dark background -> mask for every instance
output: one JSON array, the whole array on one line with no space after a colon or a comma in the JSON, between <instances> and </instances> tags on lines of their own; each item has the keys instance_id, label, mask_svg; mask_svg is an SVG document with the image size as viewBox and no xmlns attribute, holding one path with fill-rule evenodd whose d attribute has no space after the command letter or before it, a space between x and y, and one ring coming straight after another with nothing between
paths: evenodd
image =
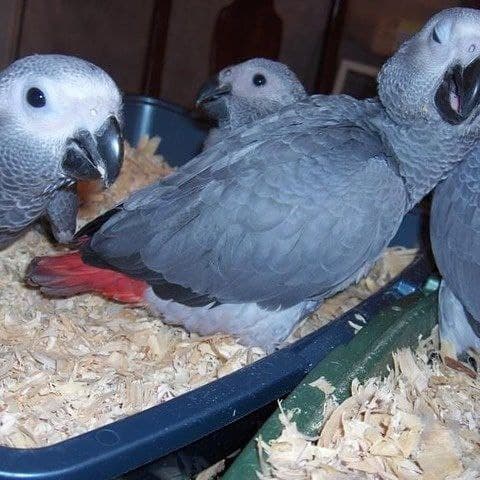
<instances>
[{"instance_id":1,"label":"dark background","mask_svg":"<svg viewBox=\"0 0 480 480\"><path fill-rule=\"evenodd\" d=\"M90 60L107 70L125 92L150 94L189 107L200 84L212 73L229 64L256 56L264 56L280 60L294 69L310 92L331 93L342 60L350 60L372 67L380 66L402 40L418 28L435 11L456 5L480 7L480 1L461 2L449 0L156 0L0 0L0 14L4 28L0 32L0 67L4 67L16 58L33 53L66 53L80 56ZM334 91L344 91L366 97L372 90L372 80L357 72L347 72L344 82L337 83Z\"/></svg>"}]
</instances>

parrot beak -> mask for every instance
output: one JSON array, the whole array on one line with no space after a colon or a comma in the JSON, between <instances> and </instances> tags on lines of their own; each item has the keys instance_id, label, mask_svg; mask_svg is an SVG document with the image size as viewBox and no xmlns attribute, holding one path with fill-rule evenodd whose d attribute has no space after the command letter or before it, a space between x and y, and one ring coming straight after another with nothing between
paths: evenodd
<instances>
[{"instance_id":1,"label":"parrot beak","mask_svg":"<svg viewBox=\"0 0 480 480\"><path fill-rule=\"evenodd\" d=\"M85 130L81 130L72 138L68 140L67 149L63 159L62 166L66 175L77 180L90 180L101 179L106 188L115 181L119 174L123 162L124 150L124 139L118 122L115 117L111 116L100 128L94 135Z\"/></svg>"},{"instance_id":2,"label":"parrot beak","mask_svg":"<svg viewBox=\"0 0 480 480\"><path fill-rule=\"evenodd\" d=\"M443 120L453 125L457 125L463 122L469 117L480 102L480 56L466 67L455 65L446 72L442 81L435 95L435 104L438 111Z\"/></svg>"},{"instance_id":3,"label":"parrot beak","mask_svg":"<svg viewBox=\"0 0 480 480\"><path fill-rule=\"evenodd\" d=\"M195 100L196 108L202 107L206 104L217 100L221 98L226 95L231 93L232 89L231 85L227 83L223 84L219 82L218 76L214 76L204 83L201 88Z\"/></svg>"}]
</instances>

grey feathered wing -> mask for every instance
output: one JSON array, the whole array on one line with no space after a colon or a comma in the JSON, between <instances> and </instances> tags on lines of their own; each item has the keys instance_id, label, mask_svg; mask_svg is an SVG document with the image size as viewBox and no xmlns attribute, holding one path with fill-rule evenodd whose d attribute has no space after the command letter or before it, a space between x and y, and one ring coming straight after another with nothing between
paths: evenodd
<instances>
[{"instance_id":1,"label":"grey feathered wing","mask_svg":"<svg viewBox=\"0 0 480 480\"><path fill-rule=\"evenodd\" d=\"M43 195L43 184L42 172L32 172L33 167L24 159L18 158L2 145L4 150L0 155L0 248L7 245L16 239L28 225L41 216L49 197Z\"/></svg>"},{"instance_id":2,"label":"grey feathered wing","mask_svg":"<svg viewBox=\"0 0 480 480\"><path fill-rule=\"evenodd\" d=\"M480 148L476 148L435 191L432 207L431 222L431 238L436 261L440 271L450 288L466 309L475 318L480 320Z\"/></svg>"},{"instance_id":3,"label":"grey feathered wing","mask_svg":"<svg viewBox=\"0 0 480 480\"><path fill-rule=\"evenodd\" d=\"M84 256L89 263L110 266L125 273L147 280L161 298L170 298L188 305L205 304L209 302L236 303L256 302L267 308L288 307L309 298L322 298L352 282L365 267L376 259L395 233L405 212L405 191L402 183L390 167L380 138L355 121L340 117L340 110L320 109L313 104L299 109L292 108L270 117L211 147L184 168L162 182L136 193L97 232Z\"/></svg>"}]
</instances>

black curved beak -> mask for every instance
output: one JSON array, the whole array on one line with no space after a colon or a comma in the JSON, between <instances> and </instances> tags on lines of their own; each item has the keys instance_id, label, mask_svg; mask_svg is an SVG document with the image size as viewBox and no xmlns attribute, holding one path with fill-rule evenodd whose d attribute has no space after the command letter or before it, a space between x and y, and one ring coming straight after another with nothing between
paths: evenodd
<instances>
[{"instance_id":1,"label":"black curved beak","mask_svg":"<svg viewBox=\"0 0 480 480\"><path fill-rule=\"evenodd\" d=\"M65 174L74 179L79 180L90 180L101 179L104 185L108 187L115 181L119 174L123 162L124 152L124 141L120 125L115 117L111 116L100 128L94 135L85 130L79 131L73 138L69 139L66 152L63 159L62 166Z\"/></svg>"},{"instance_id":2,"label":"black curved beak","mask_svg":"<svg viewBox=\"0 0 480 480\"><path fill-rule=\"evenodd\" d=\"M480 56L466 67L455 65L447 71L435 95L435 105L441 117L447 122L453 125L460 124L470 117L472 113L480 103Z\"/></svg>"},{"instance_id":3,"label":"black curved beak","mask_svg":"<svg viewBox=\"0 0 480 480\"><path fill-rule=\"evenodd\" d=\"M220 83L217 75L204 82L195 100L197 108L204 105L204 104L218 100L221 97L230 93L232 89L230 84L226 83Z\"/></svg>"}]
</instances>

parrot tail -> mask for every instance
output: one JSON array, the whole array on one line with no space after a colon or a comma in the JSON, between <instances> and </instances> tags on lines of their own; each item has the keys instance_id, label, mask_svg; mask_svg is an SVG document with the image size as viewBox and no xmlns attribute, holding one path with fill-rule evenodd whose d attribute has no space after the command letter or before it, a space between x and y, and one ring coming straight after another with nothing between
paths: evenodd
<instances>
[{"instance_id":1,"label":"parrot tail","mask_svg":"<svg viewBox=\"0 0 480 480\"><path fill-rule=\"evenodd\" d=\"M28 268L26 275L27 285L40 287L41 292L49 296L64 297L84 293L95 293L120 302L134 304L142 304L148 286L146 282L131 278L124 274L111 270L96 267L85 264L82 259L81 255L78 251L55 256L37 257L33 259Z\"/></svg>"}]
</instances>

